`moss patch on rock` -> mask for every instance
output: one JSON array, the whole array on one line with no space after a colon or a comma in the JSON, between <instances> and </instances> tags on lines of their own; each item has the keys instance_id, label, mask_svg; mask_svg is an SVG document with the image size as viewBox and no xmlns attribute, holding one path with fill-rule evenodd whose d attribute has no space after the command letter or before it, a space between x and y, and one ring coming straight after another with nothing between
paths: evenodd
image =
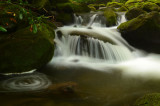
<instances>
[{"instance_id":1,"label":"moss patch on rock","mask_svg":"<svg viewBox=\"0 0 160 106\"><path fill-rule=\"evenodd\" d=\"M160 106L160 93L151 93L153 94L148 94L140 98L135 102L134 106Z\"/></svg>"},{"instance_id":2,"label":"moss patch on rock","mask_svg":"<svg viewBox=\"0 0 160 106\"><path fill-rule=\"evenodd\" d=\"M125 15L125 18L126 16L127 20L130 20L137 17L138 16L142 14L145 14L146 12L139 8L132 8L134 9L130 9Z\"/></svg>"}]
</instances>

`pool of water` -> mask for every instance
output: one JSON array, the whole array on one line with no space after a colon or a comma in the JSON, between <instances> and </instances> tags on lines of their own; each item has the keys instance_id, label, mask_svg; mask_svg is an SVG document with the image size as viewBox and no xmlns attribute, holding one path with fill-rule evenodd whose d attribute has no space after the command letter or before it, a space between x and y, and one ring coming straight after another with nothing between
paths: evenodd
<instances>
[{"instance_id":1,"label":"pool of water","mask_svg":"<svg viewBox=\"0 0 160 106\"><path fill-rule=\"evenodd\" d=\"M62 67L48 66L37 72L31 74L11 76L3 77L1 75L0 88L0 100L1 106L129 106L133 105L136 99L144 95L144 94L156 92L160 92L160 80L150 79L146 80L138 78L128 77L123 77L121 73L116 71L116 72L112 71L107 73L80 67L75 68L71 67Z\"/></svg>"}]
</instances>

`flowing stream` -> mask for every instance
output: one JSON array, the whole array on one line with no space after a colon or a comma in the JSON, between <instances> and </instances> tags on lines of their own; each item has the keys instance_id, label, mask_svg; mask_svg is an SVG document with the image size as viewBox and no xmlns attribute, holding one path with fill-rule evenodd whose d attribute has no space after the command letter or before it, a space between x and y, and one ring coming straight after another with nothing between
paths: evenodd
<instances>
[{"instance_id":1,"label":"flowing stream","mask_svg":"<svg viewBox=\"0 0 160 106\"><path fill-rule=\"evenodd\" d=\"M74 24L66 26L61 27L56 30L56 35L54 40L55 44L55 51L54 56L51 62L45 67L38 72L35 72L23 74L4 75L0 77L1 78L0 83L0 100L1 106L68 106L129 106L133 105L136 99L148 93L160 92L160 56L157 54L148 54L143 51L137 49L128 44L121 36L117 29L117 26L126 21L124 13L119 13L119 18L116 26L110 27L106 27L105 18L101 14L97 13L98 14L92 14L74 15L75 20Z\"/></svg>"}]
</instances>

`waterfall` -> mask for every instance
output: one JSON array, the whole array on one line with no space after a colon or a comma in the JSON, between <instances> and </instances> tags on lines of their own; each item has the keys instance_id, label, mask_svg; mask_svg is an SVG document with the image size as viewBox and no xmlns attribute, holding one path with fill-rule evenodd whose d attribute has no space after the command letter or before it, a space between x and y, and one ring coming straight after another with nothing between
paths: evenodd
<instances>
[{"instance_id":1,"label":"waterfall","mask_svg":"<svg viewBox=\"0 0 160 106\"><path fill-rule=\"evenodd\" d=\"M106 61L109 63L117 63L128 60L133 59L134 55L135 54L131 51L134 51L134 48L127 43L121 36L119 32L117 31L116 27L112 27L108 28L103 26L101 23L103 19L103 17L102 16L98 14L94 14L90 17L90 21L87 22L89 23L85 25L81 24L86 20L84 19L80 16L74 14L75 18L75 21L73 25L69 26L65 26L57 29L56 31L56 35L54 41L56 43L56 47L54 55L54 58L59 57L67 58L70 57L78 57L90 59L96 59L96 61L101 60ZM124 17L120 15L122 14L119 15L122 17ZM81 60L83 59L78 58Z\"/></svg>"},{"instance_id":2,"label":"waterfall","mask_svg":"<svg viewBox=\"0 0 160 106\"><path fill-rule=\"evenodd\" d=\"M90 37L88 38L81 36L73 36L67 35L69 36L62 36L60 39L57 35L55 40L56 44L55 56L62 56L66 57L76 55L88 57L93 58L103 59L110 62L114 63L127 60L132 58L132 55L130 51L125 47L117 45L114 45L108 42L106 42L106 43L97 39L91 38Z\"/></svg>"},{"instance_id":3,"label":"waterfall","mask_svg":"<svg viewBox=\"0 0 160 106\"><path fill-rule=\"evenodd\" d=\"M80 16L75 16L76 19L74 24L70 26L66 26L58 28L56 31L56 36L54 40L56 45L55 54L53 60L50 62L56 66L75 67L84 67L99 71L106 72L114 71L116 72L120 72L123 76L128 77L139 77L147 79L151 79L156 78L154 79L159 79L160 71L159 72L160 67L159 62L160 64L160 59L159 55L152 54L147 55L142 51L135 48L128 44L121 36L117 29L117 26L126 21L124 13L118 13L119 17L118 21L118 25L113 27L104 27L102 23L103 18L98 14L92 14L89 21L88 22ZM84 24L83 22L87 22L87 25L86 23ZM77 25L76 27L73 25Z\"/></svg>"}]
</instances>

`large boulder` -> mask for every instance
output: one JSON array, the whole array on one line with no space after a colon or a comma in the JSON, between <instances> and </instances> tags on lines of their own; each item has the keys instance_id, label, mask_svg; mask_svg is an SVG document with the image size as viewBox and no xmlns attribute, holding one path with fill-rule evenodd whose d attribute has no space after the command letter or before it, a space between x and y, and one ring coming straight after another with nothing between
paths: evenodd
<instances>
[{"instance_id":1,"label":"large boulder","mask_svg":"<svg viewBox=\"0 0 160 106\"><path fill-rule=\"evenodd\" d=\"M106 19L106 26L110 27L111 26L115 26L117 23L117 16L118 18L117 12L116 14L112 8L107 8L106 10L105 8L104 15Z\"/></svg>"},{"instance_id":2,"label":"large boulder","mask_svg":"<svg viewBox=\"0 0 160 106\"><path fill-rule=\"evenodd\" d=\"M135 104L133 105L136 106L160 106L160 93L153 93L151 94L147 94L140 98L136 100Z\"/></svg>"},{"instance_id":3,"label":"large boulder","mask_svg":"<svg viewBox=\"0 0 160 106\"><path fill-rule=\"evenodd\" d=\"M43 66L48 62L49 62L53 55L54 50L53 39L54 32L47 28L46 25L43 25L41 32L40 30L35 34L32 32L30 32L30 27L27 27L23 29L21 29L13 33L1 35L0 40L0 73L7 73L24 72L29 71L33 69L37 69L42 67Z\"/></svg>"},{"instance_id":4,"label":"large boulder","mask_svg":"<svg viewBox=\"0 0 160 106\"><path fill-rule=\"evenodd\" d=\"M20 6L21 5L12 4L8 4L10 5L3 3L5 4L0 4L2 8L0 11L0 40L0 73L7 73L24 72L29 71L33 69L38 69L45 65L52 58L54 50L54 46L53 42L54 36L54 24L51 23L46 20L42 19L40 18L42 17L37 17L33 12L33 14L26 9Z\"/></svg>"},{"instance_id":5,"label":"large boulder","mask_svg":"<svg viewBox=\"0 0 160 106\"><path fill-rule=\"evenodd\" d=\"M139 8L133 8L128 11L127 12L125 15L126 19L129 20L130 20L137 17L142 14L143 14L147 13L143 10Z\"/></svg>"},{"instance_id":6,"label":"large boulder","mask_svg":"<svg viewBox=\"0 0 160 106\"><path fill-rule=\"evenodd\" d=\"M133 19L124 23L123 23L119 26L118 27L119 31L121 32L123 37L132 45L138 48L146 50L150 52L155 52L160 53L160 48L159 50L160 42L160 14L157 12L149 12L151 13L143 14L141 15L136 18Z\"/></svg>"}]
</instances>

